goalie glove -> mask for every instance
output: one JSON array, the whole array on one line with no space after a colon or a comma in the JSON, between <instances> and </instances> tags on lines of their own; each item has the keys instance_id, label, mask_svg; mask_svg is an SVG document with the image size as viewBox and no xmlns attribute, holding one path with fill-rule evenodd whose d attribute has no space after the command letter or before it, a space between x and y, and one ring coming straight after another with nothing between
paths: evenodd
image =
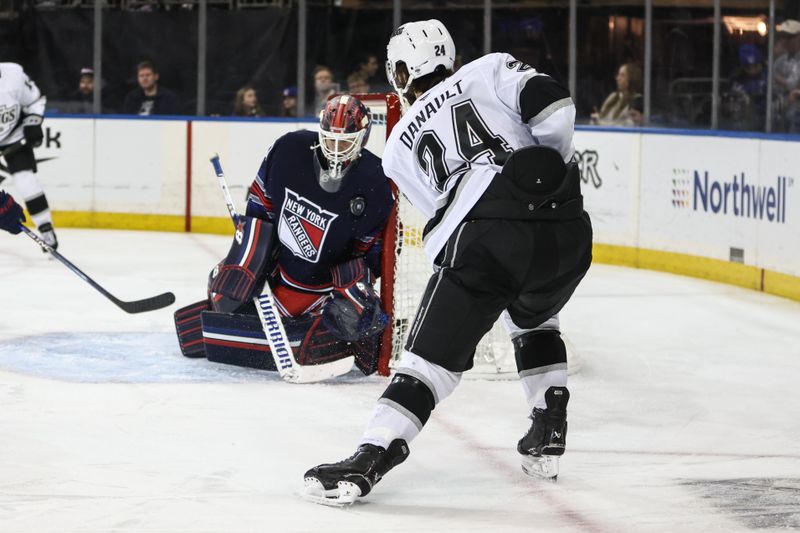
<instances>
[{"instance_id":1,"label":"goalie glove","mask_svg":"<svg viewBox=\"0 0 800 533\"><path fill-rule=\"evenodd\" d=\"M239 216L233 242L227 257L214 268L209 276L208 293L214 310L220 312L231 312L246 302L261 289L268 273L269 262L275 238L274 226L271 222L248 216Z\"/></svg>"},{"instance_id":2,"label":"goalie glove","mask_svg":"<svg viewBox=\"0 0 800 533\"><path fill-rule=\"evenodd\" d=\"M331 269L334 287L331 298L326 304L322 312L324 323L335 336L342 340L353 342L372 337L381 333L388 323L388 319L380 306L380 300L372 286L372 277L363 259L358 258L338 265Z\"/></svg>"}]
</instances>

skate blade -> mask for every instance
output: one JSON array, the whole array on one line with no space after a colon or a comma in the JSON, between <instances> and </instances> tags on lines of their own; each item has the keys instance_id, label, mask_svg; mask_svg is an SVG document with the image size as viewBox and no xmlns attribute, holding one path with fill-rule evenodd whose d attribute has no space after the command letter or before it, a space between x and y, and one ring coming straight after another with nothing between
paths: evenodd
<instances>
[{"instance_id":1,"label":"skate blade","mask_svg":"<svg viewBox=\"0 0 800 533\"><path fill-rule=\"evenodd\" d=\"M361 489L355 484L348 482L339 482L335 489L326 490L318 479L314 478L305 478L304 483L304 487L301 496L307 501L318 504L335 507L346 507L351 505L361 497Z\"/></svg>"},{"instance_id":2,"label":"skate blade","mask_svg":"<svg viewBox=\"0 0 800 533\"><path fill-rule=\"evenodd\" d=\"M552 481L556 481L559 471L559 456L538 456L538 457L526 455L522 459L521 465L522 469L527 475L540 479Z\"/></svg>"}]
</instances>

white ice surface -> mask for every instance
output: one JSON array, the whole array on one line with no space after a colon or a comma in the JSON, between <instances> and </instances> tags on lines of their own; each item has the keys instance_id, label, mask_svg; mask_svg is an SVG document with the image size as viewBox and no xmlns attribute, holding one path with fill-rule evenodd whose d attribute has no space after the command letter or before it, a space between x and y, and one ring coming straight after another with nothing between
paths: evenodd
<instances>
[{"instance_id":1,"label":"white ice surface","mask_svg":"<svg viewBox=\"0 0 800 533\"><path fill-rule=\"evenodd\" d=\"M305 469L350 455L386 380L349 375L342 383L286 385L272 375L182 358L173 336L172 311L204 296L207 272L227 250L228 238L198 235L80 230L60 230L61 252L119 297L130 301L172 289L178 299L176 306L143 315L126 315L22 236L0 235L0 532L197 532L294 531L327 532L460 531L737 531L760 527L800 528L800 304L734 287L658 273L595 265L562 315L562 327L582 356L583 368L571 378L570 433L558 484L538 482L522 474L514 445L528 425L521 387L513 381L466 381L436 410L405 463L390 473L364 502L346 510L311 505L296 496Z\"/></svg>"}]
</instances>

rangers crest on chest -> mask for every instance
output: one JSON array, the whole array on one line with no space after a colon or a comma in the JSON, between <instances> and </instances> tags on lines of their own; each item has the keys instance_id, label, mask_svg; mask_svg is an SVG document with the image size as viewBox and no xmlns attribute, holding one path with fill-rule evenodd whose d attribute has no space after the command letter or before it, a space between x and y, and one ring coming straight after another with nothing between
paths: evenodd
<instances>
[{"instance_id":1,"label":"rangers crest on chest","mask_svg":"<svg viewBox=\"0 0 800 533\"><path fill-rule=\"evenodd\" d=\"M279 238L282 244L291 250L293 254L312 263L318 263L323 246L332 223L338 216L337 214L323 209L316 204L287 188L283 204L281 208L278 232Z\"/></svg>"}]
</instances>

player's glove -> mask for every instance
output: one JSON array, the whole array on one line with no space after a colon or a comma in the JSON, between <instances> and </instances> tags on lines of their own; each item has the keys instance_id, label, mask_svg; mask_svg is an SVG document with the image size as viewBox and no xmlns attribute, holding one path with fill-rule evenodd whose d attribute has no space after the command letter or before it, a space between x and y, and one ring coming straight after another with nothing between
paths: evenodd
<instances>
[{"instance_id":1,"label":"player's glove","mask_svg":"<svg viewBox=\"0 0 800 533\"><path fill-rule=\"evenodd\" d=\"M388 318L380 306L380 300L372 286L372 278L370 272L362 258L357 258L336 266L331 269L334 286L330 301L326 304L322 311L324 323L333 334L339 339L353 342L374 336L382 332L388 322Z\"/></svg>"},{"instance_id":2,"label":"player's glove","mask_svg":"<svg viewBox=\"0 0 800 533\"><path fill-rule=\"evenodd\" d=\"M42 127L42 117L37 115L28 115L22 120L23 130L23 134L27 144L33 147L37 147L41 145L44 138Z\"/></svg>"},{"instance_id":3,"label":"player's glove","mask_svg":"<svg viewBox=\"0 0 800 533\"><path fill-rule=\"evenodd\" d=\"M25 216L23 210L20 205L16 203L12 196L3 191L0 191L0 228L13 234L17 234L21 232L21 223L25 221Z\"/></svg>"}]
</instances>

